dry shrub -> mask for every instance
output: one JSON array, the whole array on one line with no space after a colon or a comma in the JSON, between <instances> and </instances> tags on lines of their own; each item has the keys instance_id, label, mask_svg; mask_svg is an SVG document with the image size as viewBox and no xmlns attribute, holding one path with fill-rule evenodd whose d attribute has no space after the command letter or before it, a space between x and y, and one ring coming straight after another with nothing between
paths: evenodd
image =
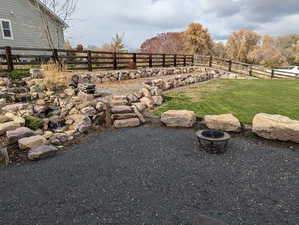
<instances>
[{"instance_id":1,"label":"dry shrub","mask_svg":"<svg viewBox=\"0 0 299 225\"><path fill-rule=\"evenodd\" d=\"M44 83L48 90L55 91L57 91L65 89L68 85L69 77L71 77L71 73L70 72L66 72L66 68L65 65L57 64L54 63L50 64L45 64L41 66L44 70Z\"/></svg>"}]
</instances>

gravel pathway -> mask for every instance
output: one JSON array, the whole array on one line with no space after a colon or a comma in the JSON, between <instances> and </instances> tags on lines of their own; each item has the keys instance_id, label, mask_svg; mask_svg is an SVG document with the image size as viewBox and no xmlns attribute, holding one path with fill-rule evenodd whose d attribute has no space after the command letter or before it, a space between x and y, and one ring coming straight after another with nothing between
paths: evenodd
<instances>
[{"instance_id":1,"label":"gravel pathway","mask_svg":"<svg viewBox=\"0 0 299 225\"><path fill-rule=\"evenodd\" d=\"M143 87L143 83L146 81L164 78L171 78L176 76L178 75L169 75L167 76L159 76L144 78L136 79L132 80L128 80L112 82L98 83L97 86L97 91L107 96L108 95L126 95L129 93L133 93L139 90ZM186 75L188 74L184 74L182 75Z\"/></svg>"},{"instance_id":2,"label":"gravel pathway","mask_svg":"<svg viewBox=\"0 0 299 225\"><path fill-rule=\"evenodd\" d=\"M293 151L287 148L256 143L250 139L242 137L235 137L230 144L227 153L223 155L212 155L199 151L194 129L174 129L145 127L104 132L98 135L89 137L70 150L54 158L7 169L0 170L0 224L13 225L27 225L38 224L42 225L99 224L126 224L135 225L148 224L191 225L194 218L201 214L224 221L231 225L299 225L299 151Z\"/></svg>"}]
</instances>

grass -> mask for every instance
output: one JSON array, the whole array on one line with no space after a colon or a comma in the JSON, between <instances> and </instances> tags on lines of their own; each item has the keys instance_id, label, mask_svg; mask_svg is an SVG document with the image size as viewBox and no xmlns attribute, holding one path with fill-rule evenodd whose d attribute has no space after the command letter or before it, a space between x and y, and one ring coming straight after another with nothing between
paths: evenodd
<instances>
[{"instance_id":1,"label":"grass","mask_svg":"<svg viewBox=\"0 0 299 225\"><path fill-rule=\"evenodd\" d=\"M256 80L229 80L220 79L208 81L210 82L197 84L182 88L176 89L166 93L166 100L165 104L155 110L155 114L160 114L165 111L174 109L179 110L185 109L195 111L198 117L202 118L206 115L215 115L219 114L232 113L244 123L251 124L254 116L258 113L278 114L290 117L290 118L299 120L299 81L295 80L264 80L260 79Z\"/></svg>"}]
</instances>

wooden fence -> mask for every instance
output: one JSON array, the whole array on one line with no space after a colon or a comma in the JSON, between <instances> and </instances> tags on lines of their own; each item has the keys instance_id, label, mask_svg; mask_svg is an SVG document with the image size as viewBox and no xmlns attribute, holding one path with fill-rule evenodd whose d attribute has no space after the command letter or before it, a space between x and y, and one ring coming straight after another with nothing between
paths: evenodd
<instances>
[{"instance_id":1,"label":"wooden fence","mask_svg":"<svg viewBox=\"0 0 299 225\"><path fill-rule=\"evenodd\" d=\"M0 47L0 72L7 71L27 69L30 67L38 66L44 63L57 62L67 66L67 69L72 70L86 70L91 71L99 69L111 69L115 70L136 67L159 67L182 66L194 65L194 55L170 54L163 54L157 53L153 54L145 53L111 52L106 52L85 50L81 51L75 50L55 49L33 48L11 47Z\"/></svg>"},{"instance_id":2,"label":"wooden fence","mask_svg":"<svg viewBox=\"0 0 299 225\"><path fill-rule=\"evenodd\" d=\"M260 78L294 78L299 79L299 74L290 72L280 71L279 70L279 69L272 68L270 69L260 65L259 66L240 62L233 61L229 59L220 58L211 56L202 56L196 55L195 58L195 64L198 65L207 66L231 72L240 73Z\"/></svg>"}]
</instances>

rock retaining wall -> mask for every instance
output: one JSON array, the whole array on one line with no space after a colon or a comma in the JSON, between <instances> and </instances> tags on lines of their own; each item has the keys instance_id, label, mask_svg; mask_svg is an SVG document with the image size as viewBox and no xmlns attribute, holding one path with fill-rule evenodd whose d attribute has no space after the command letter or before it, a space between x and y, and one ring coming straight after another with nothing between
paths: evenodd
<instances>
[{"instance_id":1,"label":"rock retaining wall","mask_svg":"<svg viewBox=\"0 0 299 225\"><path fill-rule=\"evenodd\" d=\"M208 80L217 77L221 76L221 72L210 68L196 67L186 67L181 68L146 69L128 72L122 71L121 80L127 76L132 77L132 73L137 74L143 77L182 73L171 78L167 77L144 82L144 87L135 93L129 93L123 96L113 96L111 102L108 102L95 92L95 84L90 81L98 82L88 77L88 79L82 75L77 76L79 82L75 85L71 82L70 87L62 92L57 93L47 90L43 83L43 79L24 79L16 83L10 81L6 79L0 81L1 101L2 102L0 120L0 135L6 136L9 141L7 148L8 156L13 157L19 151L28 151L28 159L37 159L56 153L56 149L51 146L61 147L81 134L87 132L92 128L101 127L111 127L118 128L138 126L146 122L144 115L145 109L151 109L162 104L163 100L162 92L174 88ZM16 102L17 89L25 98L21 98ZM103 74L117 74L117 72L103 72Z\"/></svg>"}]
</instances>

